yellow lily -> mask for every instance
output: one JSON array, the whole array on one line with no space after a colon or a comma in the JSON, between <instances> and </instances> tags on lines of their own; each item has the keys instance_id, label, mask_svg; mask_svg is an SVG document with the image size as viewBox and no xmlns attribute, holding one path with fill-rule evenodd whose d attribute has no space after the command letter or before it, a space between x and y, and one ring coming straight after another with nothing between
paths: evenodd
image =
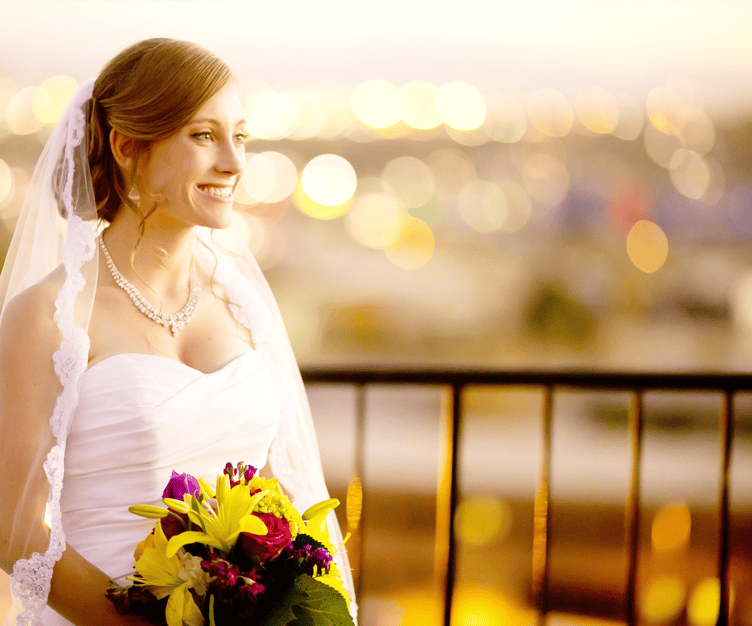
<instances>
[{"instance_id":1,"label":"yellow lily","mask_svg":"<svg viewBox=\"0 0 752 626\"><path fill-rule=\"evenodd\" d=\"M140 556L136 562L137 576L128 577L137 584L148 586L153 594L159 599L169 596L166 611L167 626L181 626L185 623L191 626L203 626L204 620L199 608L194 601L190 589L194 586L205 592L205 582L199 572L201 567L195 561L199 558L184 554L182 559L177 555L166 555L168 541L161 527L161 523L157 522L154 533L144 541Z\"/></svg>"},{"instance_id":2,"label":"yellow lily","mask_svg":"<svg viewBox=\"0 0 752 626\"><path fill-rule=\"evenodd\" d=\"M303 516L306 520L304 533L313 538L322 544L334 555L335 550L331 543L326 519L329 513L337 505L329 505L317 509L314 517L307 517L308 511Z\"/></svg>"},{"instance_id":3,"label":"yellow lily","mask_svg":"<svg viewBox=\"0 0 752 626\"><path fill-rule=\"evenodd\" d=\"M205 620L199 608L196 604L191 593L188 584L184 583L170 594L166 608L165 615L168 626L204 626Z\"/></svg>"},{"instance_id":4,"label":"yellow lily","mask_svg":"<svg viewBox=\"0 0 752 626\"><path fill-rule=\"evenodd\" d=\"M240 484L230 489L228 476L224 475L218 478L216 494L217 512L209 504L200 502L190 494L185 495L185 503L188 508L187 512L192 522L200 526L204 531L186 531L174 536L169 540L166 551L168 557L173 556L180 547L192 543L200 543L214 547L224 552L229 552L242 532L259 535L267 535L267 529L262 520L252 514L254 505L265 495L264 491L251 496L249 486ZM174 508L172 503L167 505Z\"/></svg>"},{"instance_id":5,"label":"yellow lily","mask_svg":"<svg viewBox=\"0 0 752 626\"><path fill-rule=\"evenodd\" d=\"M328 514L328 512L339 506L340 502L336 498L332 498L321 502L310 507L304 512L302 516L304 520L308 520L322 513Z\"/></svg>"},{"instance_id":6,"label":"yellow lily","mask_svg":"<svg viewBox=\"0 0 752 626\"><path fill-rule=\"evenodd\" d=\"M148 519L160 519L169 515L169 512L163 508L150 505L136 505L129 507L128 510L132 513Z\"/></svg>"}]
</instances>

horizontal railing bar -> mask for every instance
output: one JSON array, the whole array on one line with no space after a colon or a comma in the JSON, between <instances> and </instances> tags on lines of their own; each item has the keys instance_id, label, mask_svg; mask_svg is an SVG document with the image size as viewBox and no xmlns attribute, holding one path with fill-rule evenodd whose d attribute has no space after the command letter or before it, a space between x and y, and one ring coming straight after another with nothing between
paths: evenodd
<instances>
[{"instance_id":1,"label":"horizontal railing bar","mask_svg":"<svg viewBox=\"0 0 752 626\"><path fill-rule=\"evenodd\" d=\"M688 372L634 372L567 370L562 371L540 370L502 370L375 367L371 368L303 367L301 371L304 381L310 384L324 383L329 384L396 384L419 385L450 385L549 386L583 388L591 390L631 390L637 388L648 390L752 391L752 373Z\"/></svg>"}]
</instances>

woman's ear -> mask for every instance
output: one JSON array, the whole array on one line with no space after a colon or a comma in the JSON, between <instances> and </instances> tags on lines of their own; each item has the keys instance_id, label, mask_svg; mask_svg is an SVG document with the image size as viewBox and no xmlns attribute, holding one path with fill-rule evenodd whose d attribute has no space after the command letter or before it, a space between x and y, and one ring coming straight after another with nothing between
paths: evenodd
<instances>
[{"instance_id":1,"label":"woman's ear","mask_svg":"<svg viewBox=\"0 0 752 626\"><path fill-rule=\"evenodd\" d=\"M112 128L109 138L111 150L114 157L119 166L125 170L129 170L133 162L135 147L135 143L133 139Z\"/></svg>"}]
</instances>

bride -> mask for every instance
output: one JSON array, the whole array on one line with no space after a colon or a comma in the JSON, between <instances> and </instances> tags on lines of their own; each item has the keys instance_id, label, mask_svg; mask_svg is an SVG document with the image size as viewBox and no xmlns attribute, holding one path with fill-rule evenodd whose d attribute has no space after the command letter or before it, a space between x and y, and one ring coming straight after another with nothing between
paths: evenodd
<instances>
[{"instance_id":1,"label":"bride","mask_svg":"<svg viewBox=\"0 0 752 626\"><path fill-rule=\"evenodd\" d=\"M119 616L103 591L133 571L133 549L154 524L127 512L129 504L158 503L173 470L211 479L229 462L244 461L277 478L300 510L327 497L306 395L274 299L252 255L233 228L233 194L244 169L245 114L240 86L223 62L196 44L155 38L132 45L111 60L93 83L82 85L40 157L0 280L0 472L0 566L12 576L18 624L145 624L139 616ZM353 597L345 551L338 552L339 568ZM341 537L332 515L333 543Z\"/></svg>"}]
</instances>

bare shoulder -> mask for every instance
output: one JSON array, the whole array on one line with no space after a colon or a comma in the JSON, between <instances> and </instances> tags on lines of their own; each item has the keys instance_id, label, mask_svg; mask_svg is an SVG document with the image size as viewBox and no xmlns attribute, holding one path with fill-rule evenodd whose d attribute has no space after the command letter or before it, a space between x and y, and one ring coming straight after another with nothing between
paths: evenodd
<instances>
[{"instance_id":1,"label":"bare shoulder","mask_svg":"<svg viewBox=\"0 0 752 626\"><path fill-rule=\"evenodd\" d=\"M11 364L20 365L25 362L39 363L39 359L49 359L60 343L61 337L53 318L55 307L55 300L65 277L63 268L58 268L38 283L18 294L9 302L5 308L0 326L0 361L4 367Z\"/></svg>"}]
</instances>

